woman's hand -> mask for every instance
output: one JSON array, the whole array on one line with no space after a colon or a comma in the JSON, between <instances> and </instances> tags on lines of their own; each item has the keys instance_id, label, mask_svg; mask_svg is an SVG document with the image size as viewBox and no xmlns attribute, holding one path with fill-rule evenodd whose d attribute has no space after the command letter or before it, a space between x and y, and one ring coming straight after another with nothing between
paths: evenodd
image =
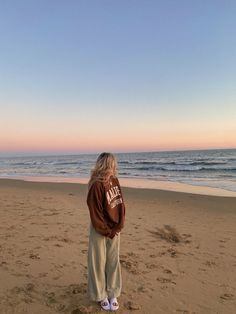
<instances>
[{"instance_id":1,"label":"woman's hand","mask_svg":"<svg viewBox=\"0 0 236 314\"><path fill-rule=\"evenodd\" d=\"M117 227L114 227L112 230L111 235L110 233L109 238L113 239L114 237L119 235L120 231Z\"/></svg>"}]
</instances>

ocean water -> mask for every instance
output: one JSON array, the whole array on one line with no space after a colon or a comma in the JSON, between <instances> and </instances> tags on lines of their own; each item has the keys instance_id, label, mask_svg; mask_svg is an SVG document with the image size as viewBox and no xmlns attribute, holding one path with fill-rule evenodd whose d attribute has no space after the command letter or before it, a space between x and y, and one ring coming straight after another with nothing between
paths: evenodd
<instances>
[{"instance_id":1,"label":"ocean water","mask_svg":"<svg viewBox=\"0 0 236 314\"><path fill-rule=\"evenodd\" d=\"M116 154L119 170L119 176L127 178L136 178L171 181L203 186L216 187L231 191L236 191L236 148L229 150L210 150L167 152L128 153L122 153ZM39 176L54 177L81 178L88 177L98 155L85 154L83 155L45 156L29 157L0 157L0 177L6 177L31 176L35 177Z\"/></svg>"}]
</instances>

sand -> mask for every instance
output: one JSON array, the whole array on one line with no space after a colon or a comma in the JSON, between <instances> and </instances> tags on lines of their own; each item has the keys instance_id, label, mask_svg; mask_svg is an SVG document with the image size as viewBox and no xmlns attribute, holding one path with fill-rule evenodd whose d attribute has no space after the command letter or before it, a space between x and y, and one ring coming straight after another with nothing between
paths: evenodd
<instances>
[{"instance_id":1,"label":"sand","mask_svg":"<svg viewBox=\"0 0 236 314\"><path fill-rule=\"evenodd\" d=\"M135 313L139 314L198 313L236 314L236 198L201 195L187 193L149 189L141 189L122 187L127 209L126 224L121 236L121 260L123 280L123 290L119 300L120 306L119 313L124 314ZM0 238L0 313L35 314L66 313L71 314L100 312L96 303L89 301L86 294L87 282L87 257L89 214L86 205L86 185L75 183L45 183L0 179L0 217L1 221ZM176 228L175 232L170 228ZM167 235L171 229L171 235Z\"/></svg>"},{"instance_id":2,"label":"sand","mask_svg":"<svg viewBox=\"0 0 236 314\"><path fill-rule=\"evenodd\" d=\"M236 192L227 190L220 188L212 187L197 185L192 185L178 182L174 182L165 180L160 181L158 180L145 179L135 178L120 178L120 182L122 186L127 187L139 188L144 189L156 189L160 190L180 192L205 195L222 196L236 197ZM84 177L63 177L55 176L57 177L47 176L14 176L14 179L35 182L41 182L70 183L77 183L88 184L88 178Z\"/></svg>"}]
</instances>

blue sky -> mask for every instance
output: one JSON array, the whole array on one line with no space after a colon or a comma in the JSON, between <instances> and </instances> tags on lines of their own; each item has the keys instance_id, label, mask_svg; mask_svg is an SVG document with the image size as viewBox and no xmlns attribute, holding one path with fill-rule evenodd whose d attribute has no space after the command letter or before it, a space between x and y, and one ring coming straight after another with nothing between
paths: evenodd
<instances>
[{"instance_id":1,"label":"blue sky","mask_svg":"<svg viewBox=\"0 0 236 314\"><path fill-rule=\"evenodd\" d=\"M1 116L0 137L1 143L0 152L11 151L49 151L53 151L90 152L105 149L124 151L225 147L236 147L236 87L236 35L236 1L157 1L88 1L32 1L1 1L0 22L0 100ZM65 141L70 143L64 146Z\"/></svg>"}]
</instances>

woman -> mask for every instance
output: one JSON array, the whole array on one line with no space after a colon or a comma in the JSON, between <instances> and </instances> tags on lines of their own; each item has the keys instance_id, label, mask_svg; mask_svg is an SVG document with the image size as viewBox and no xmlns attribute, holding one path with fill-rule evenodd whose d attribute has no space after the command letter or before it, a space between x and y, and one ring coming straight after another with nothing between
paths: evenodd
<instances>
[{"instance_id":1,"label":"woman","mask_svg":"<svg viewBox=\"0 0 236 314\"><path fill-rule=\"evenodd\" d=\"M90 226L88 260L88 294L91 300L100 302L101 308L105 310L116 310L120 307L116 298L120 296L122 283L121 272L121 268L119 259L120 241L120 230L124 227L125 213L125 207L119 182L116 176L117 164L115 157L110 153L101 153L97 159L95 167L91 172L91 177L88 184L88 189L87 202L90 214L91 221Z\"/></svg>"}]
</instances>

